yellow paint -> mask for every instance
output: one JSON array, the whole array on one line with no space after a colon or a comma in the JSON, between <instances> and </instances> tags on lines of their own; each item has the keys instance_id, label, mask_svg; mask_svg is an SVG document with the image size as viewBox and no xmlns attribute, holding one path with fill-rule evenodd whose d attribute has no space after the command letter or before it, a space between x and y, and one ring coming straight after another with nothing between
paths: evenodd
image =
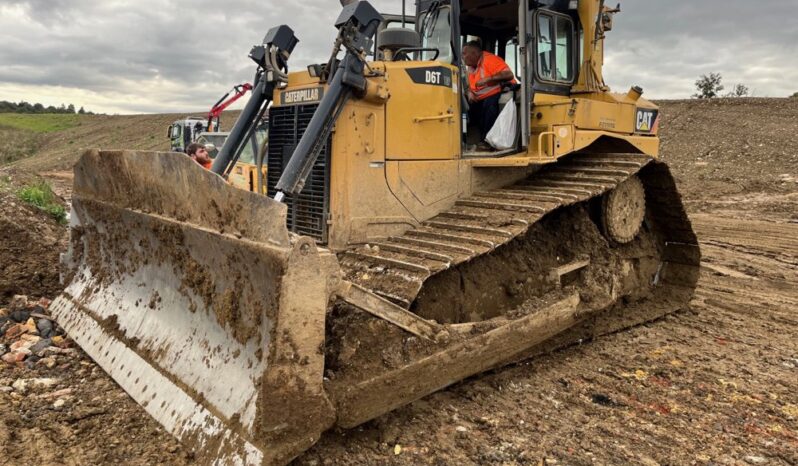
<instances>
[{"instance_id":1,"label":"yellow paint","mask_svg":"<svg viewBox=\"0 0 798 466\"><path fill-rule=\"evenodd\" d=\"M244 190L253 192L257 191L257 165L242 162L238 162L233 169L228 178L228 182L235 187ZM266 180L267 168L264 164L262 168L262 172L263 192L260 194L266 194Z\"/></svg>"},{"instance_id":2,"label":"yellow paint","mask_svg":"<svg viewBox=\"0 0 798 466\"><path fill-rule=\"evenodd\" d=\"M385 108L387 128L386 141L386 160L409 160L456 159L460 157L460 96L447 86L414 83L406 70L410 69L444 65L434 62L403 61L386 63L385 83L391 96L386 103ZM457 70L453 65L443 66L451 71L454 83L458 80ZM398 96L412 96L412 98L403 98Z\"/></svg>"}]
</instances>

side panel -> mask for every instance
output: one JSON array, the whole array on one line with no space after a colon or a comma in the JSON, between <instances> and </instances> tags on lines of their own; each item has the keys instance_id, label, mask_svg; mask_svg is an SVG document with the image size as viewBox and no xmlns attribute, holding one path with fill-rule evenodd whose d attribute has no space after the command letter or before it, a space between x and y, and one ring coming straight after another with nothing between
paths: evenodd
<instances>
[{"instance_id":1,"label":"side panel","mask_svg":"<svg viewBox=\"0 0 798 466\"><path fill-rule=\"evenodd\" d=\"M336 251L354 243L362 243L401 233L450 206L468 184L469 176L458 161L460 156L459 106L455 68L434 62L378 62L371 67L385 71L385 77L370 78L371 83L387 88L389 96L386 102L367 98L349 101L337 122L332 139L330 206L328 246Z\"/></svg>"},{"instance_id":2,"label":"side panel","mask_svg":"<svg viewBox=\"0 0 798 466\"><path fill-rule=\"evenodd\" d=\"M542 102L536 102L533 109L534 117L532 122L533 131L539 130L541 126L549 127L555 125L570 123L581 129L600 130L626 134L634 134L635 112L635 105L630 103L612 102L607 102L590 99L574 98L562 98L556 101Z\"/></svg>"},{"instance_id":3,"label":"side panel","mask_svg":"<svg viewBox=\"0 0 798 466\"><path fill-rule=\"evenodd\" d=\"M458 73L455 67L435 62L404 61L386 63L386 82L392 97L386 102L386 160L406 160L455 159L460 156L460 108L458 90Z\"/></svg>"},{"instance_id":4,"label":"side panel","mask_svg":"<svg viewBox=\"0 0 798 466\"><path fill-rule=\"evenodd\" d=\"M415 220L420 222L434 216L442 210L451 207L465 187L461 180L466 179L467 173L461 169L461 163L457 160L441 160L439 161L390 161L386 163L386 177L389 187L398 200L409 210Z\"/></svg>"},{"instance_id":5,"label":"side panel","mask_svg":"<svg viewBox=\"0 0 798 466\"><path fill-rule=\"evenodd\" d=\"M636 101L625 95L603 93L581 95L577 98L571 98L541 94L536 95L535 103L532 109L531 131L532 135L529 148L529 156L544 161L550 162L571 152L583 149L604 136L626 141L642 153L657 157L659 141L654 127L647 136L636 130L639 109L657 109L654 105L643 99Z\"/></svg>"},{"instance_id":6,"label":"side panel","mask_svg":"<svg viewBox=\"0 0 798 466\"><path fill-rule=\"evenodd\" d=\"M387 185L385 174L385 136L386 130L385 107L382 103L373 103L363 100L350 100L336 123L332 141L332 158L330 184L330 210L328 246L335 250L343 249L349 244L366 242L376 237L383 237L403 231L415 224L408 210L394 197Z\"/></svg>"}]
</instances>

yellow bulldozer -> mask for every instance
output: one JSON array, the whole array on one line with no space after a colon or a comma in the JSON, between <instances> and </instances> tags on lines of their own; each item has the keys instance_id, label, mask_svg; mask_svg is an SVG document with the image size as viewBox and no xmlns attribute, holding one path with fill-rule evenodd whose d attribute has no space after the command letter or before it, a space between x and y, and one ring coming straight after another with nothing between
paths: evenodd
<instances>
[{"instance_id":1,"label":"yellow bulldozer","mask_svg":"<svg viewBox=\"0 0 798 466\"><path fill-rule=\"evenodd\" d=\"M355 426L474 374L660 317L688 305L698 277L700 249L667 166L658 160L658 111L637 86L625 93L611 93L602 75L605 36L617 11L600 0L418 0L412 21L388 22L366 1L347 3L335 23L338 33L329 61L289 73L288 60L298 40L287 26L275 27L249 55L259 65L252 96L209 172L179 154L129 151L87 151L76 165L70 249L63 257L65 291L53 304L53 313L69 333L136 401L207 464L284 464L311 446L328 428ZM502 87L501 107L516 106L510 146L490 152L476 146L475 123L468 118L468 82L462 54L463 44L473 40L505 60L519 83ZM230 187L223 178L250 128L267 111L269 119L267 196Z\"/></svg>"}]
</instances>

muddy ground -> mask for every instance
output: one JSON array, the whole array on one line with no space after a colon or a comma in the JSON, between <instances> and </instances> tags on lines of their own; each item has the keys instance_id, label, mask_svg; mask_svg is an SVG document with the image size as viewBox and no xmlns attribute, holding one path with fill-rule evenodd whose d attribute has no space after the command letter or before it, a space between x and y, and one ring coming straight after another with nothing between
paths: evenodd
<instances>
[{"instance_id":1,"label":"muddy ground","mask_svg":"<svg viewBox=\"0 0 798 466\"><path fill-rule=\"evenodd\" d=\"M663 156L674 171L703 248L704 259L699 287L690 308L661 320L464 381L353 430L328 432L315 447L296 460L296 464L755 464L798 465L798 172L798 99L739 99L735 100L662 102ZM80 351L61 356L56 367L0 365L0 464L191 464L193 458ZM18 250L9 257L5 238L0 258L40 264L42 271L55 269L57 254L38 254L38 238L49 238L48 233L28 238L32 251ZM0 209L1 220L16 225L49 225L36 210ZM15 284L12 292L54 298L54 290L33 280ZM56 190L68 197L67 186L59 157L57 166L35 165L56 183ZM24 394L10 387L19 379L55 378L51 386L29 388ZM65 389L72 390L55 398L51 395ZM14 201L7 195L3 206Z\"/></svg>"}]
</instances>

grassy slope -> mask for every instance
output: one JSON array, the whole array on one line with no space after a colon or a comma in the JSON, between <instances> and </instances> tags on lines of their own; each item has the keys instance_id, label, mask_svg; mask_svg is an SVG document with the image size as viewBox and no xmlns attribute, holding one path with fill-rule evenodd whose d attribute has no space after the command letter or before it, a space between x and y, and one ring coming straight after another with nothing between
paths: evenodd
<instances>
[{"instance_id":1,"label":"grassy slope","mask_svg":"<svg viewBox=\"0 0 798 466\"><path fill-rule=\"evenodd\" d=\"M15 129L31 131L37 133L48 133L58 131L62 131L78 125L80 116L75 114L23 114L5 113L0 115L0 126Z\"/></svg>"},{"instance_id":2,"label":"grassy slope","mask_svg":"<svg viewBox=\"0 0 798 466\"><path fill-rule=\"evenodd\" d=\"M47 134L52 132L63 131L79 124L77 115L55 114L39 114L33 115L27 114L0 113L0 165L2 165L31 156L39 150L47 139Z\"/></svg>"},{"instance_id":3,"label":"grassy slope","mask_svg":"<svg viewBox=\"0 0 798 466\"><path fill-rule=\"evenodd\" d=\"M41 173L48 171L69 170L82 152L86 148L122 149L168 150L169 146L166 136L166 128L178 115L142 115L120 116L94 115L80 115L76 126L48 134L34 156L17 161L13 166L22 169Z\"/></svg>"},{"instance_id":4,"label":"grassy slope","mask_svg":"<svg viewBox=\"0 0 798 466\"><path fill-rule=\"evenodd\" d=\"M167 128L174 121L187 116L186 114L112 115L71 115L75 118L74 125L57 129L46 133L38 133L18 127L24 125L35 128L52 128L57 124L47 120L46 115L24 115L32 118L19 122L17 127L5 126L7 133L1 141L9 141L8 148L35 146L35 150L15 151L24 153L13 158L3 159L0 152L0 166L9 165L27 171L38 173L53 171L69 170L84 150L90 148L148 150L169 150ZM238 115L237 111L223 114L223 127L227 129L232 125ZM34 145L26 141L31 135L39 136Z\"/></svg>"},{"instance_id":5,"label":"grassy slope","mask_svg":"<svg viewBox=\"0 0 798 466\"><path fill-rule=\"evenodd\" d=\"M44 137L40 134L27 130L21 130L13 128L0 126L0 166L31 156L40 148L43 143Z\"/></svg>"}]
</instances>

